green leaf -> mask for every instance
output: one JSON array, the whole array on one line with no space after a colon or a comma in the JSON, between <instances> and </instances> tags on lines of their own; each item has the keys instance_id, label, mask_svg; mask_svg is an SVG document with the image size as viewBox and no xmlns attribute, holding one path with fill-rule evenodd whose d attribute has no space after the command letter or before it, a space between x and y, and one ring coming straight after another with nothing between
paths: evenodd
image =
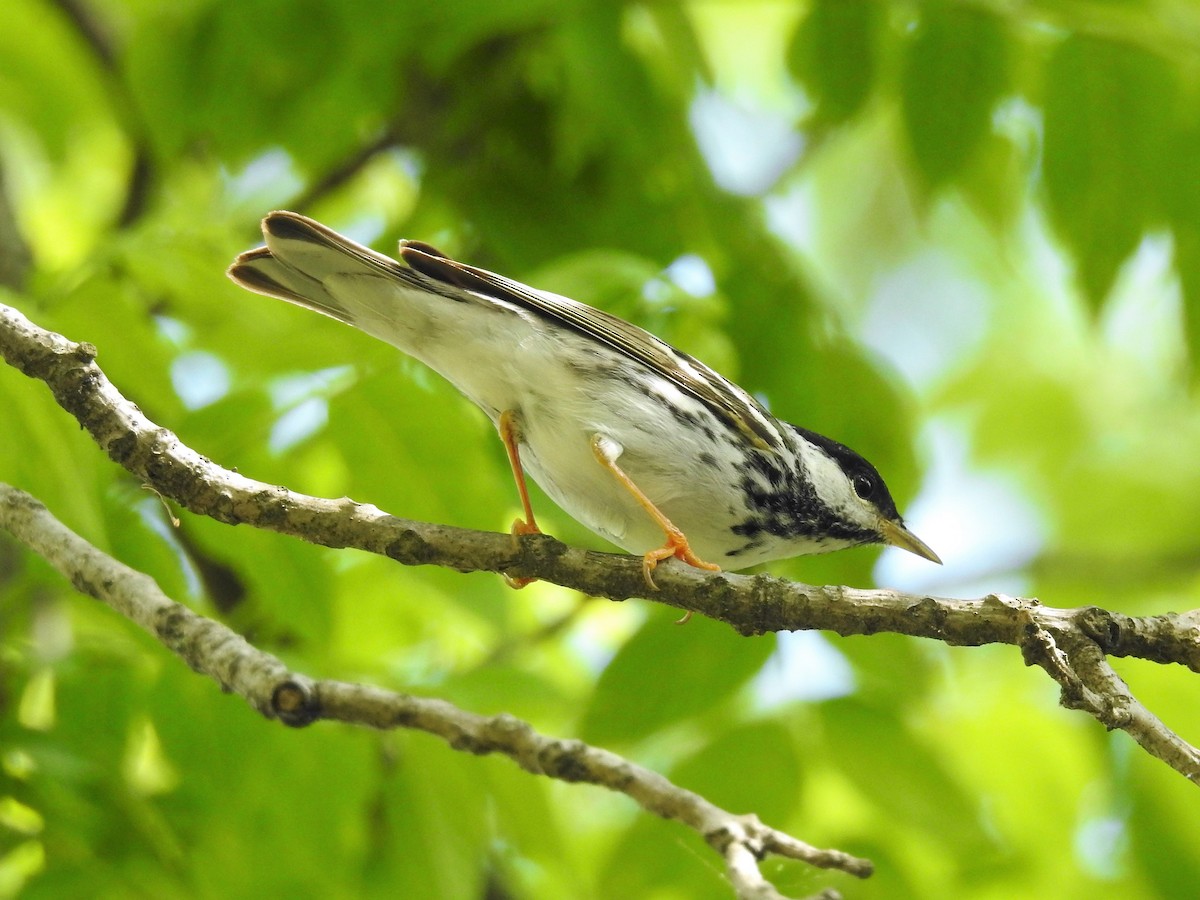
<instances>
[{"instance_id":1,"label":"green leaf","mask_svg":"<svg viewBox=\"0 0 1200 900\"><path fill-rule=\"evenodd\" d=\"M418 32L406 18L404 4L373 5L368 12L354 4L329 4L313 0L258 0L244 5L200 4L191 9L164 7L138 19L126 66L149 130L162 155L174 156L198 140L222 153L225 160L244 163L266 149L281 146L309 168L322 167L353 151L353 143L361 134L379 129L393 109L402 81L395 61L413 51ZM350 57L356 61L351 67L339 63Z\"/></svg>"},{"instance_id":2,"label":"green leaf","mask_svg":"<svg viewBox=\"0 0 1200 900\"><path fill-rule=\"evenodd\" d=\"M1193 224L1178 222L1174 223L1175 251L1175 266L1179 274L1184 300L1184 322L1188 346L1195 366L1195 360L1200 358L1200 221ZM1196 372L1200 375L1200 368L1196 368Z\"/></svg>"},{"instance_id":3,"label":"green leaf","mask_svg":"<svg viewBox=\"0 0 1200 900\"><path fill-rule=\"evenodd\" d=\"M1044 174L1052 222L1077 262L1082 287L1091 303L1099 305L1110 289L1120 266L1137 246L1146 228L1160 216L1158 172L1174 166L1171 115L1179 91L1175 74L1164 60L1135 46L1073 35L1058 46L1046 69Z\"/></svg>"},{"instance_id":4,"label":"green leaf","mask_svg":"<svg viewBox=\"0 0 1200 900\"><path fill-rule=\"evenodd\" d=\"M664 897L694 900L716 900L730 897L729 886L719 861L696 833L677 822L642 815L625 831L620 840L608 853L601 871L599 888L595 896L606 898ZM706 864L697 864L697 860L705 860Z\"/></svg>"},{"instance_id":5,"label":"green leaf","mask_svg":"<svg viewBox=\"0 0 1200 900\"><path fill-rule=\"evenodd\" d=\"M1008 88L1008 41L1003 27L994 16L958 5L935 3L924 7L915 40L907 47L901 86L902 110L909 144L921 175L933 190L961 175L990 129L993 107Z\"/></svg>"},{"instance_id":6,"label":"green leaf","mask_svg":"<svg viewBox=\"0 0 1200 900\"><path fill-rule=\"evenodd\" d=\"M368 894L402 897L478 897L483 895L484 860L488 835L488 799L481 765L468 755L454 752L443 744L420 734L396 740L395 762L385 767L372 838L372 856L367 862Z\"/></svg>"},{"instance_id":7,"label":"green leaf","mask_svg":"<svg viewBox=\"0 0 1200 900\"><path fill-rule=\"evenodd\" d=\"M858 699L848 698L823 704L820 709L832 760L866 797L883 808L885 816L899 827L916 827L978 853L989 848L990 843L981 826L978 812L968 791L954 779L935 751L912 733L892 708L868 706Z\"/></svg>"},{"instance_id":8,"label":"green leaf","mask_svg":"<svg viewBox=\"0 0 1200 900\"><path fill-rule=\"evenodd\" d=\"M1162 194L1175 242L1175 267L1179 275L1183 294L1185 326L1189 346L1193 358L1200 358L1200 114L1192 112L1189 121L1179 125L1169 154L1174 164L1161 167L1158 171L1162 184Z\"/></svg>"},{"instance_id":9,"label":"green leaf","mask_svg":"<svg viewBox=\"0 0 1200 900\"><path fill-rule=\"evenodd\" d=\"M938 666L944 665L944 648L923 640L896 634L879 633L872 636L869 642L854 638L832 638L834 647L852 664L858 695L874 703L893 704L898 707L919 702L937 687ZM896 672L904 672L903 679L896 679Z\"/></svg>"},{"instance_id":10,"label":"green leaf","mask_svg":"<svg viewBox=\"0 0 1200 900\"><path fill-rule=\"evenodd\" d=\"M1189 839L1200 825L1200 816L1191 796L1182 790L1176 775L1132 747L1127 751L1132 754L1128 819L1125 823L1131 846L1130 851L1137 866L1146 876L1156 897L1186 897L1200 881L1200 864Z\"/></svg>"},{"instance_id":11,"label":"green leaf","mask_svg":"<svg viewBox=\"0 0 1200 900\"><path fill-rule=\"evenodd\" d=\"M675 767L671 774L674 783L698 793L717 805L730 810L753 809L765 822L780 826L789 819L799 804L801 788L801 766L792 737L779 722L763 721L736 726L714 738L708 745Z\"/></svg>"},{"instance_id":12,"label":"green leaf","mask_svg":"<svg viewBox=\"0 0 1200 900\"><path fill-rule=\"evenodd\" d=\"M411 377L395 369L368 373L330 405L327 435L338 443L349 473L347 493L362 501L368 501L400 516L482 529L503 530L510 523L517 498L502 444L484 415L439 377L415 362L404 366Z\"/></svg>"},{"instance_id":13,"label":"green leaf","mask_svg":"<svg viewBox=\"0 0 1200 900\"><path fill-rule=\"evenodd\" d=\"M156 680L147 711L160 739L165 762L181 774L177 788L161 797L162 825L172 827L181 847L180 860L155 861L173 877L187 879L192 889L179 892L222 897L244 891L261 896L338 895L359 881L367 843L378 836L370 830L365 812L387 789L382 736L346 729L265 729L263 719L239 698L222 695L210 679L197 677L178 660L164 660L161 676ZM137 843L125 837L113 839L113 850ZM287 866L262 865L268 859L289 860ZM285 802L280 793L297 795L297 802ZM128 877L137 883L137 868L131 867Z\"/></svg>"},{"instance_id":14,"label":"green leaf","mask_svg":"<svg viewBox=\"0 0 1200 900\"><path fill-rule=\"evenodd\" d=\"M856 115L867 101L877 78L879 34L884 24L886 9L876 0L816 0L794 37L788 51L788 65L793 76L803 83L815 102L814 120L821 123L840 124Z\"/></svg>"},{"instance_id":15,"label":"green leaf","mask_svg":"<svg viewBox=\"0 0 1200 900\"><path fill-rule=\"evenodd\" d=\"M676 627L672 623L675 613L656 609L637 633L625 643L601 675L581 722L581 735L586 741L607 745L638 741L669 725L719 706L760 669L775 647L773 636L742 638L725 625L697 616L685 626Z\"/></svg>"},{"instance_id":16,"label":"green leaf","mask_svg":"<svg viewBox=\"0 0 1200 900\"><path fill-rule=\"evenodd\" d=\"M567 697L557 686L538 674L515 667L501 664L493 664L486 667L472 669L464 673L451 675L438 689L440 694L463 708L485 715L506 712L529 721L545 721L559 715L569 702Z\"/></svg>"},{"instance_id":17,"label":"green leaf","mask_svg":"<svg viewBox=\"0 0 1200 900\"><path fill-rule=\"evenodd\" d=\"M332 571L321 560L329 552L286 536L244 526L236 526L236 537L229 526L206 518L188 515L183 524L181 536L190 544L203 572L211 573L206 593L228 617L233 627L266 646L274 642L320 647L327 645L331 626Z\"/></svg>"},{"instance_id":18,"label":"green leaf","mask_svg":"<svg viewBox=\"0 0 1200 900\"><path fill-rule=\"evenodd\" d=\"M155 417L174 416L182 411L182 405L172 388L168 374L174 350L158 331L151 309L156 298L150 295L135 273L123 271L121 260L99 254L100 264L88 266L78 274L78 285L64 292L46 291L46 302L54 308L53 318L43 318L40 324L59 331L72 340L90 342L97 347L97 362L109 378L124 391L125 395Z\"/></svg>"},{"instance_id":19,"label":"green leaf","mask_svg":"<svg viewBox=\"0 0 1200 900\"><path fill-rule=\"evenodd\" d=\"M5 27L0 30L0 58L5 61L0 77L0 111L5 119L20 123L39 139L46 154L57 163L64 158L83 131L95 128L113 115L99 64L87 51L65 15L46 15L47 9L35 0L8 0L5 5Z\"/></svg>"},{"instance_id":20,"label":"green leaf","mask_svg":"<svg viewBox=\"0 0 1200 900\"><path fill-rule=\"evenodd\" d=\"M675 767L671 774L672 781L733 812L752 810L767 824L783 828L800 802L801 774L794 743L786 728L777 722L767 721L733 726ZM696 856L710 852L695 834L680 828L677 824L643 816L634 823L611 851L608 864L604 867L600 895L606 897L678 896L691 898L728 897L728 888L718 868L696 865Z\"/></svg>"},{"instance_id":21,"label":"green leaf","mask_svg":"<svg viewBox=\"0 0 1200 900\"><path fill-rule=\"evenodd\" d=\"M1002 240L1016 228L1028 202L1027 177L1026 170L1032 153L1028 153L1009 136L990 132L984 135L967 168L955 182L969 201L972 207L992 228L997 240Z\"/></svg>"}]
</instances>

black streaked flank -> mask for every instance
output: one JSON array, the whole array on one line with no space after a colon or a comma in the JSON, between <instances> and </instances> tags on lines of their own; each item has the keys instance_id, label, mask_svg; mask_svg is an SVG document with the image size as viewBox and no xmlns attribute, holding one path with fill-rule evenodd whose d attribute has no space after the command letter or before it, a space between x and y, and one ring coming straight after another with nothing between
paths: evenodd
<instances>
[{"instance_id":1,"label":"black streaked flank","mask_svg":"<svg viewBox=\"0 0 1200 900\"><path fill-rule=\"evenodd\" d=\"M827 537L860 544L881 542L881 536L876 532L842 520L821 501L811 480L800 467L783 467L765 453L747 453L739 485L744 495L748 515L742 522L730 528L733 533L753 539L763 533L786 539L801 536L815 538ZM884 515L898 519L894 504L875 469L854 451L837 442L792 425L799 435L815 444L831 456L850 478L857 473L872 476L873 496L869 498Z\"/></svg>"}]
</instances>

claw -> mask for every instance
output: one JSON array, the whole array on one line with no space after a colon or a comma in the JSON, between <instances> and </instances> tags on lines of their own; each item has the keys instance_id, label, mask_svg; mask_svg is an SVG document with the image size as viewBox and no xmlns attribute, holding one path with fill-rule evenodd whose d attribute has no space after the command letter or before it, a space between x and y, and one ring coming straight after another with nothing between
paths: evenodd
<instances>
[{"instance_id":1,"label":"claw","mask_svg":"<svg viewBox=\"0 0 1200 900\"><path fill-rule=\"evenodd\" d=\"M653 571L661 560L674 557L697 568L712 571L720 571L720 567L697 557L691 549L685 535L673 527L667 531L667 541L663 546L647 552L643 557L643 573L648 586L653 590L659 590L653 579ZM686 624L692 618L692 611L688 611L674 624L681 625Z\"/></svg>"},{"instance_id":2,"label":"claw","mask_svg":"<svg viewBox=\"0 0 1200 900\"><path fill-rule=\"evenodd\" d=\"M537 525L518 518L513 523L510 533L512 540L514 551L519 550L519 537L526 535L543 533ZM510 588L518 590L538 580L537 578L525 577L516 577L505 574L501 575Z\"/></svg>"},{"instance_id":3,"label":"claw","mask_svg":"<svg viewBox=\"0 0 1200 900\"><path fill-rule=\"evenodd\" d=\"M674 557L694 567L711 571L720 571L720 567L701 559L694 554L684 534L673 527L667 531L667 541L663 546L645 553L643 559L643 573L647 584L653 591L658 589L653 579L653 572L660 561Z\"/></svg>"}]
</instances>

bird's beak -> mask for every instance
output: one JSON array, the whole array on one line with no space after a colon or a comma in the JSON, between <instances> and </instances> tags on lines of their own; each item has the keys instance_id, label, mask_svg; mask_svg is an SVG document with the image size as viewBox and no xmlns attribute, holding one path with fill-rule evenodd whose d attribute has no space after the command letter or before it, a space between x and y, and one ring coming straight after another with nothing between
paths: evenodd
<instances>
[{"instance_id":1,"label":"bird's beak","mask_svg":"<svg viewBox=\"0 0 1200 900\"><path fill-rule=\"evenodd\" d=\"M886 543L903 549L937 564L941 565L942 561L927 545L900 523L887 519L880 519L881 531Z\"/></svg>"}]
</instances>

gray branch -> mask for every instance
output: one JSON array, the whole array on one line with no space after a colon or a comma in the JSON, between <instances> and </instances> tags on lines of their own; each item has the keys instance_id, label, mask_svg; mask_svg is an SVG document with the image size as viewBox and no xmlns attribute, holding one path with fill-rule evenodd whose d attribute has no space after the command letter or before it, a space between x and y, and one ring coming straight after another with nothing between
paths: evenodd
<instances>
[{"instance_id":1,"label":"gray branch","mask_svg":"<svg viewBox=\"0 0 1200 900\"><path fill-rule=\"evenodd\" d=\"M286 534L329 547L352 547L387 556L406 565L438 565L466 572L481 570L548 581L595 596L619 600L646 595L640 558L570 548L547 535L510 536L405 520L353 501L313 498L223 469L184 445L173 433L153 423L118 392L95 363L96 348L39 328L16 310L0 305L0 353L10 365L46 383L61 406L75 417L112 459L188 510L231 524L245 524ZM1097 608L1057 609L1033 600L992 595L971 601L889 591L805 585L767 576L705 572L670 560L656 570L653 600L723 621L745 636L788 630L825 629L846 636L884 631L923 637L965 647L1000 642L1020 649L1027 664L1040 666L1060 685L1063 706L1084 710L1110 729L1120 727L1151 753L1195 783L1200 782L1200 753L1139 704L1108 664L1107 657L1137 657L1160 663L1176 663L1200 673L1200 611L1136 618Z\"/></svg>"},{"instance_id":2,"label":"gray branch","mask_svg":"<svg viewBox=\"0 0 1200 900\"><path fill-rule=\"evenodd\" d=\"M536 732L531 725L508 714L485 717L461 709L441 699L420 698L363 685L329 680L314 680L289 670L281 660L253 646L223 625L199 615L164 594L153 579L116 561L68 529L31 495L0 482L0 525L35 553L46 559L81 592L97 598L151 634L196 671L214 678L225 690L238 694L263 715L297 727L324 719L381 729L408 728L435 734L456 750L479 755L498 753L508 756L528 772L570 782L590 783L626 794L650 812L693 828L725 859L730 880L740 898L775 898L780 896L760 872L757 861L770 853L862 877L871 875L872 863L840 851L816 848L760 823L757 817L733 815L663 777L616 754L578 741L552 738Z\"/></svg>"}]
</instances>

